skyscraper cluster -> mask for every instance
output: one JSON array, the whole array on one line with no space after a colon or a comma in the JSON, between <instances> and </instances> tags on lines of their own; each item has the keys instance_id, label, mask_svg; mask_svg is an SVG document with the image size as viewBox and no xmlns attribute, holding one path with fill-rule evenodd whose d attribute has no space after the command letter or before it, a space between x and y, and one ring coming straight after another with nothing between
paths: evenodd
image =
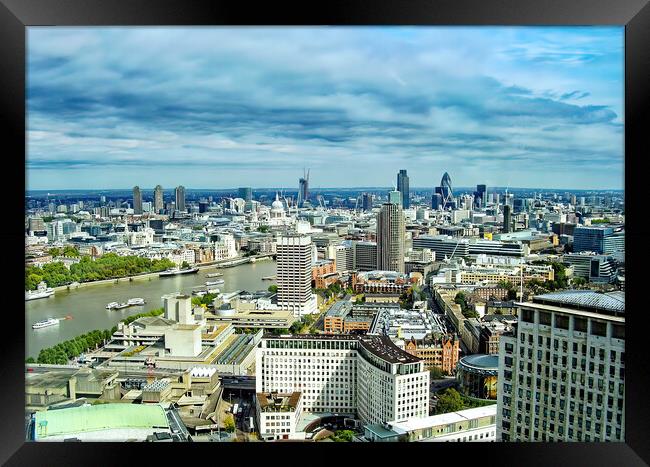
<instances>
[{"instance_id":1,"label":"skyscraper cluster","mask_svg":"<svg viewBox=\"0 0 650 467\"><path fill-rule=\"evenodd\" d=\"M181 212L186 212L186 192L184 186L179 186L175 188L174 197L174 202L170 203L171 209ZM157 185L154 189L153 198L153 210L155 214L159 214L165 210L163 188L161 185ZM133 208L135 216L143 214L144 209L142 192L139 186L135 186L133 189Z\"/></svg>"}]
</instances>

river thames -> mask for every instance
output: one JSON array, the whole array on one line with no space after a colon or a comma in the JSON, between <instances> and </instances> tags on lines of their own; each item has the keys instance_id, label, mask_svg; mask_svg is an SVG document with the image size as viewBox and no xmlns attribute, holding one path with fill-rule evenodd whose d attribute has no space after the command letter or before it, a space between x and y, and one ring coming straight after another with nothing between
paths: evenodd
<instances>
[{"instance_id":1,"label":"river thames","mask_svg":"<svg viewBox=\"0 0 650 467\"><path fill-rule=\"evenodd\" d=\"M203 285L218 278L206 278L207 274L218 272L224 274L217 279L223 279L226 283L214 286L224 292L265 290L276 281L263 281L262 277L276 275L276 262L269 260L220 269L214 268L201 269L197 274L181 275L161 278L154 276L147 279L90 286L72 290L57 291L54 296L44 299L33 300L25 302L26 315L25 324L26 348L26 357L37 357L40 350L96 329L110 329L124 317L162 307L161 296L173 292L191 293L193 287ZM145 299L147 304L118 310L106 310L106 305L111 302L121 303L136 297ZM63 318L67 316L71 317L60 321L59 325L36 329L31 327L34 322L50 318Z\"/></svg>"}]
</instances>

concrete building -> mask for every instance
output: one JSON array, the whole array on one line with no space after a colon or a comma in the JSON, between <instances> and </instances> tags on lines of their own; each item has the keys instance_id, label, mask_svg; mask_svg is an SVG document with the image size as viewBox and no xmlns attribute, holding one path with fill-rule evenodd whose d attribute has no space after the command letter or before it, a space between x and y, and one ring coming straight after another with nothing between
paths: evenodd
<instances>
[{"instance_id":1,"label":"concrete building","mask_svg":"<svg viewBox=\"0 0 650 467\"><path fill-rule=\"evenodd\" d=\"M372 442L496 442L496 424L495 424L497 404L436 415L404 422L391 422L385 425L375 424L364 427L364 438Z\"/></svg>"},{"instance_id":2,"label":"concrete building","mask_svg":"<svg viewBox=\"0 0 650 467\"><path fill-rule=\"evenodd\" d=\"M501 336L499 357L500 361L497 422L497 438L504 441L606 441L619 442L625 440L625 301L623 292L599 293L591 291L565 291L535 296L532 302L520 303L519 321L512 336Z\"/></svg>"},{"instance_id":3,"label":"concrete building","mask_svg":"<svg viewBox=\"0 0 650 467\"><path fill-rule=\"evenodd\" d=\"M600 255L590 252L583 252L579 253L571 253L563 256L562 260L565 265L572 267L574 277L581 277L589 282L602 283L610 283L614 281L616 276L616 262L612 256L606 255Z\"/></svg>"},{"instance_id":4,"label":"concrete building","mask_svg":"<svg viewBox=\"0 0 650 467\"><path fill-rule=\"evenodd\" d=\"M370 271L376 269L377 261L377 242L361 241L353 242L353 269L359 271Z\"/></svg>"},{"instance_id":5,"label":"concrete building","mask_svg":"<svg viewBox=\"0 0 650 467\"><path fill-rule=\"evenodd\" d=\"M285 393L269 392L257 392L255 400L255 407L259 428L259 433L261 438L266 440L295 439L304 439L304 433L300 434L295 433L302 414L302 392Z\"/></svg>"},{"instance_id":6,"label":"concrete building","mask_svg":"<svg viewBox=\"0 0 650 467\"><path fill-rule=\"evenodd\" d=\"M159 404L139 404L109 403L107 404L91 405L36 412L32 417L30 428L30 439L34 441L64 441L68 439L97 442L118 441L145 441L147 437L156 433L162 433L171 434L170 423L165 409Z\"/></svg>"},{"instance_id":7,"label":"concrete building","mask_svg":"<svg viewBox=\"0 0 650 467\"><path fill-rule=\"evenodd\" d=\"M354 269L354 253L353 244L350 242L344 242L343 244L335 246L336 271L340 273L342 272L349 271Z\"/></svg>"},{"instance_id":8,"label":"concrete building","mask_svg":"<svg viewBox=\"0 0 650 467\"><path fill-rule=\"evenodd\" d=\"M185 186L178 186L175 190L175 209L181 212L186 212L186 203Z\"/></svg>"},{"instance_id":9,"label":"concrete building","mask_svg":"<svg viewBox=\"0 0 650 467\"><path fill-rule=\"evenodd\" d=\"M401 205L393 203L384 203L377 218L377 270L404 272L404 238L405 232L404 223L404 219Z\"/></svg>"},{"instance_id":10,"label":"concrete building","mask_svg":"<svg viewBox=\"0 0 650 467\"><path fill-rule=\"evenodd\" d=\"M163 189L161 185L157 185L154 190L154 198L153 205L154 213L159 214L162 209L163 211L164 207Z\"/></svg>"},{"instance_id":11,"label":"concrete building","mask_svg":"<svg viewBox=\"0 0 650 467\"><path fill-rule=\"evenodd\" d=\"M138 185L133 188L133 205L134 213L135 215L139 215L143 214L143 203L142 194L140 189Z\"/></svg>"},{"instance_id":12,"label":"concrete building","mask_svg":"<svg viewBox=\"0 0 650 467\"><path fill-rule=\"evenodd\" d=\"M317 312L316 296L312 292L311 286L312 274L312 244L311 237L302 235L286 235L279 237L277 245L277 265L278 305L283 309L290 310L297 316Z\"/></svg>"},{"instance_id":13,"label":"concrete building","mask_svg":"<svg viewBox=\"0 0 650 467\"><path fill-rule=\"evenodd\" d=\"M264 336L257 350L256 363L257 373L256 392L303 392L303 409L308 412L357 415L363 423L384 423L391 420L401 421L428 416L429 392L429 374L422 361L396 347L387 336L313 335L297 335L293 336Z\"/></svg>"}]
</instances>

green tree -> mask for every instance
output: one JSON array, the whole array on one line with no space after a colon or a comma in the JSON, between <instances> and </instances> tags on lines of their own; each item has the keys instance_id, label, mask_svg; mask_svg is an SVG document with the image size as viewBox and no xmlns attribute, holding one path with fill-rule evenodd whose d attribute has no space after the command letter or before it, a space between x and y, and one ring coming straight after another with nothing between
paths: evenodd
<instances>
[{"instance_id":1,"label":"green tree","mask_svg":"<svg viewBox=\"0 0 650 467\"><path fill-rule=\"evenodd\" d=\"M584 278L580 277L575 277L573 278L572 279L572 285L576 287L580 287L584 286L587 282Z\"/></svg>"},{"instance_id":2,"label":"green tree","mask_svg":"<svg viewBox=\"0 0 650 467\"><path fill-rule=\"evenodd\" d=\"M278 286L275 284L273 284L268 287L268 291L272 293L277 293L278 290Z\"/></svg>"},{"instance_id":3,"label":"green tree","mask_svg":"<svg viewBox=\"0 0 650 467\"><path fill-rule=\"evenodd\" d=\"M32 363L36 363L36 360L32 357L30 357L25 360L25 363L31 364Z\"/></svg>"},{"instance_id":4,"label":"green tree","mask_svg":"<svg viewBox=\"0 0 650 467\"><path fill-rule=\"evenodd\" d=\"M227 414L224 420L224 427L227 432L231 433L235 431L235 425L234 416L231 414Z\"/></svg>"},{"instance_id":5,"label":"green tree","mask_svg":"<svg viewBox=\"0 0 650 467\"><path fill-rule=\"evenodd\" d=\"M352 442L355 434L354 431L350 430L338 430L332 438L335 442Z\"/></svg>"},{"instance_id":6,"label":"green tree","mask_svg":"<svg viewBox=\"0 0 650 467\"><path fill-rule=\"evenodd\" d=\"M270 226L266 225L260 225L257 229L257 231L262 233L266 233L270 231Z\"/></svg>"},{"instance_id":7,"label":"green tree","mask_svg":"<svg viewBox=\"0 0 650 467\"><path fill-rule=\"evenodd\" d=\"M78 248L74 246L69 245L64 247L62 254L66 257L79 257L80 255Z\"/></svg>"},{"instance_id":8,"label":"green tree","mask_svg":"<svg viewBox=\"0 0 650 467\"><path fill-rule=\"evenodd\" d=\"M189 269L190 265L186 262L188 261L183 261L181 265L181 269Z\"/></svg>"},{"instance_id":9,"label":"green tree","mask_svg":"<svg viewBox=\"0 0 650 467\"><path fill-rule=\"evenodd\" d=\"M430 379L442 379L445 373L439 368L434 366L430 368Z\"/></svg>"},{"instance_id":10,"label":"green tree","mask_svg":"<svg viewBox=\"0 0 650 467\"><path fill-rule=\"evenodd\" d=\"M53 257L56 257L61 255L61 249L56 247L51 247L53 248L48 249L48 254Z\"/></svg>"},{"instance_id":11,"label":"green tree","mask_svg":"<svg viewBox=\"0 0 650 467\"><path fill-rule=\"evenodd\" d=\"M453 412L457 411L462 410L464 406L463 401L460 394L453 388L448 388L438 396L438 400L436 406L436 413L439 414Z\"/></svg>"}]
</instances>

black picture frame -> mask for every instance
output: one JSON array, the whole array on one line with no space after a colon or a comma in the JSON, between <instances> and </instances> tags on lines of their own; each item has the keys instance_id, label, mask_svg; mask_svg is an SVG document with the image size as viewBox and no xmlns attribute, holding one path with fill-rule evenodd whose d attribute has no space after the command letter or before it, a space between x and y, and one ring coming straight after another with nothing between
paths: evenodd
<instances>
[{"instance_id":1,"label":"black picture frame","mask_svg":"<svg viewBox=\"0 0 650 467\"><path fill-rule=\"evenodd\" d=\"M24 337L21 332L23 320L20 275L13 268L21 269L24 259L20 248L12 246L23 241L24 230L19 221L25 207L9 196L4 206L9 228L0 233L5 247L6 297L10 299L3 313L5 320L0 380L2 384L2 431L0 461L12 465L101 465L153 463L152 456L164 461L179 452L190 462L223 462L226 456L237 456L226 462L251 462L249 455L263 456L265 465L277 459L283 462L357 462L369 454L399 462L443 462L442 457L450 456L453 463L466 461L469 453L481 463L504 465L645 465L650 462L650 406L646 392L650 382L645 347L648 331L640 289L643 241L649 232L639 219L641 204L647 196L641 182L644 172L638 169L648 151L644 141L649 110L650 66L650 6L647 0L574 0L570 2L559 0L413 0L400 2L359 0L289 3L262 2L255 4L243 2L198 0L0 0L0 113L6 133L3 172L7 192L24 190L26 27L43 25L78 26L112 25L389 25L625 25L625 207L634 214L626 218L627 257L627 322L626 443L414 443L404 446L382 444L318 443L255 443L244 448L238 443L168 445L91 443L26 443L24 429ZM9 316L21 324L15 328L8 323ZM201 449L201 455L188 453L187 449Z\"/></svg>"}]
</instances>

